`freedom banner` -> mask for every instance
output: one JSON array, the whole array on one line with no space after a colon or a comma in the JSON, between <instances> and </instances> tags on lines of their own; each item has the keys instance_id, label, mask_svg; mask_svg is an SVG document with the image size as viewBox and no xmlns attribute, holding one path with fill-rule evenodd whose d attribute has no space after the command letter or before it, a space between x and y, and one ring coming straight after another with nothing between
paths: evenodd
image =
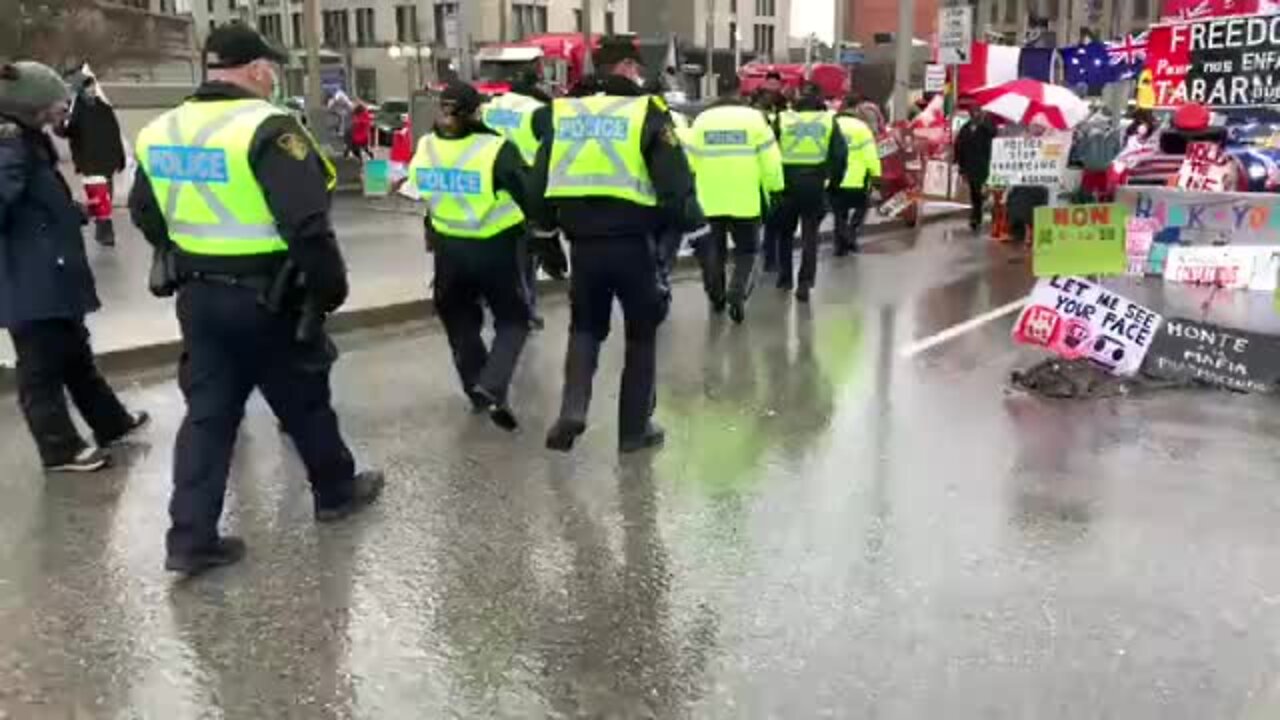
<instances>
[{"instance_id":1,"label":"freedom banner","mask_svg":"<svg viewBox=\"0 0 1280 720\"><path fill-rule=\"evenodd\" d=\"M1151 71L1156 107L1170 108L1191 102L1218 108L1248 107L1280 103L1280 14L1213 18L1151 27L1147 48L1147 69Z\"/></svg>"}]
</instances>

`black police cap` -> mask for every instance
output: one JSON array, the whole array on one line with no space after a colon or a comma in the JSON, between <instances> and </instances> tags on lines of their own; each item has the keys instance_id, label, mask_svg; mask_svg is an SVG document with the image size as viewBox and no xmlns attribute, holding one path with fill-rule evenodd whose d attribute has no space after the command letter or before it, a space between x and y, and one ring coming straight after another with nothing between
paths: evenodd
<instances>
[{"instance_id":1,"label":"black police cap","mask_svg":"<svg viewBox=\"0 0 1280 720\"><path fill-rule=\"evenodd\" d=\"M260 59L266 59L279 64L286 64L289 60L288 53L272 44L250 26L238 22L217 26L210 34L205 45L205 66L211 69L223 69L239 67Z\"/></svg>"},{"instance_id":2,"label":"black police cap","mask_svg":"<svg viewBox=\"0 0 1280 720\"><path fill-rule=\"evenodd\" d=\"M478 110L483 102L483 96L470 84L456 80L447 84L441 93L440 99L441 107L447 114L463 116L469 115Z\"/></svg>"}]
</instances>

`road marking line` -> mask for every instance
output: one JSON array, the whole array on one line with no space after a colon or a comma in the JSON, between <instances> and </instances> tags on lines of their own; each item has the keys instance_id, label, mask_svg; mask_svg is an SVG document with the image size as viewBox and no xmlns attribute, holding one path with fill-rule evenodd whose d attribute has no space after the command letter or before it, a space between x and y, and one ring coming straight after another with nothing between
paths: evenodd
<instances>
[{"instance_id":1,"label":"road marking line","mask_svg":"<svg viewBox=\"0 0 1280 720\"><path fill-rule=\"evenodd\" d=\"M976 316L968 320L916 341L902 348L899 352L901 358L911 358L944 343L1022 308L1026 302L1026 298L1022 298Z\"/></svg>"}]
</instances>

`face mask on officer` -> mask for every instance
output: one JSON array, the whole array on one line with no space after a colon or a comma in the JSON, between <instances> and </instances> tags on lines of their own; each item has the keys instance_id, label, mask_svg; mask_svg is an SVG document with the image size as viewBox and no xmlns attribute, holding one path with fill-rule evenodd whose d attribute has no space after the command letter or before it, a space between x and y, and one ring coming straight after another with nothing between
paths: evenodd
<instances>
[{"instance_id":1,"label":"face mask on officer","mask_svg":"<svg viewBox=\"0 0 1280 720\"><path fill-rule=\"evenodd\" d=\"M274 99L277 95L279 83L279 75L274 63L265 59L258 59L249 64L246 68L247 79L252 83L251 89L260 97L264 99Z\"/></svg>"}]
</instances>

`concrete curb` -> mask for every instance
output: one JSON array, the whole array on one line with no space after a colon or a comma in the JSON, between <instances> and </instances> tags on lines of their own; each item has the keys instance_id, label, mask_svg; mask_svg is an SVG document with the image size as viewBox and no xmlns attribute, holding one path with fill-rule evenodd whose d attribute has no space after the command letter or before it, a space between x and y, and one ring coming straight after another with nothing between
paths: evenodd
<instances>
[{"instance_id":1,"label":"concrete curb","mask_svg":"<svg viewBox=\"0 0 1280 720\"><path fill-rule=\"evenodd\" d=\"M339 312L329 319L327 327L334 335L401 324L434 316L434 307L430 298L420 299L367 308ZM172 341L107 352L96 355L99 368L106 375L133 373L176 363L181 352L181 341ZM897 220L868 226L863 232L862 238L881 236L907 229L904 221ZM968 210L962 208L943 212L921 219L918 227L967 216ZM551 296L565 293L568 284L547 279L539 283L538 291L540 296ZM0 393L13 391L14 387L14 370L0 365ZM679 259L680 280L688 280L696 277L690 270L696 267L696 260L690 255ZM825 232L821 242L830 242L831 234Z\"/></svg>"}]
</instances>

